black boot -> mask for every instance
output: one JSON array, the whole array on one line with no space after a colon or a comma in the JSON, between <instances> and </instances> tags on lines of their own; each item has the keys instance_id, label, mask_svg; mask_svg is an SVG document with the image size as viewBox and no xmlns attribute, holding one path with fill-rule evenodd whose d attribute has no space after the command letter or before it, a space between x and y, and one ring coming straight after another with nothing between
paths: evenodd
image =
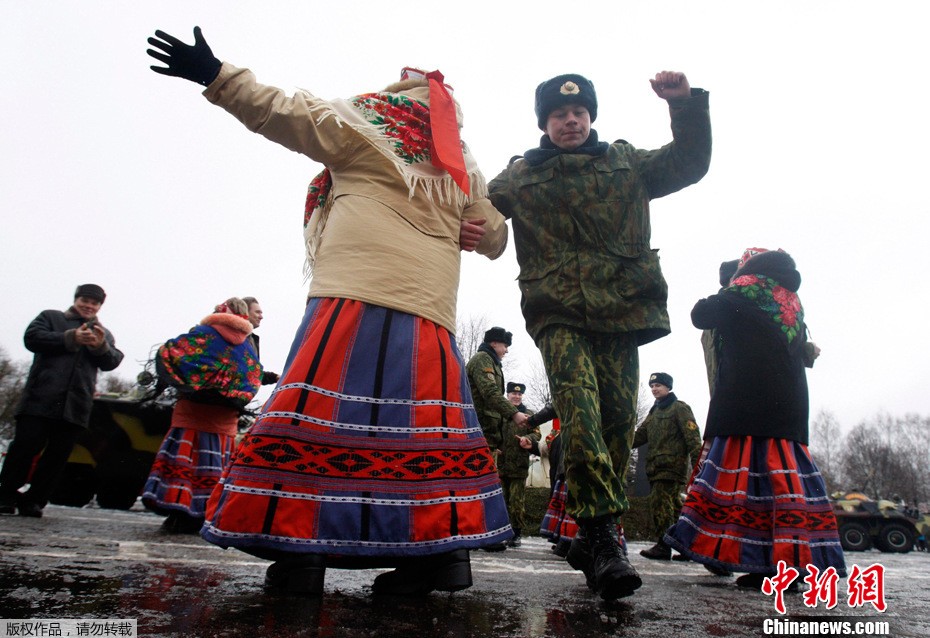
<instances>
[{"instance_id":1,"label":"black boot","mask_svg":"<svg viewBox=\"0 0 930 638\"><path fill-rule=\"evenodd\" d=\"M516 548L522 546L521 531L519 528L513 528L514 536L510 540L506 541L508 547L512 548Z\"/></svg>"},{"instance_id":2,"label":"black boot","mask_svg":"<svg viewBox=\"0 0 930 638\"><path fill-rule=\"evenodd\" d=\"M319 596L323 594L324 586L326 556L316 554L297 555L274 562L267 568L264 587L268 593L301 596Z\"/></svg>"},{"instance_id":3,"label":"black boot","mask_svg":"<svg viewBox=\"0 0 930 638\"><path fill-rule=\"evenodd\" d=\"M572 541L566 538L562 538L553 546L552 550L555 555L565 559L570 549Z\"/></svg>"},{"instance_id":4,"label":"black boot","mask_svg":"<svg viewBox=\"0 0 930 638\"><path fill-rule=\"evenodd\" d=\"M374 595L423 596L435 590L452 592L471 587L472 581L469 552L463 549L440 555L411 559L407 564L392 571L381 574L375 578L372 589Z\"/></svg>"},{"instance_id":5,"label":"black boot","mask_svg":"<svg viewBox=\"0 0 930 638\"><path fill-rule=\"evenodd\" d=\"M646 550L641 550L640 555L647 558L655 560L671 560L671 547L661 540L659 540L654 546Z\"/></svg>"},{"instance_id":6,"label":"black boot","mask_svg":"<svg viewBox=\"0 0 930 638\"><path fill-rule=\"evenodd\" d=\"M585 576L587 585L591 591L597 591L596 582L593 567L593 561L589 544L583 530L580 526L575 536L572 540L566 555L566 560L571 567L576 570L582 571Z\"/></svg>"},{"instance_id":7,"label":"black boot","mask_svg":"<svg viewBox=\"0 0 930 638\"><path fill-rule=\"evenodd\" d=\"M595 580L596 590L604 600L612 600L632 595L642 584L641 579L620 548L617 528L612 516L604 515L592 519L578 520L579 524L583 529L591 550L593 572Z\"/></svg>"}]
</instances>

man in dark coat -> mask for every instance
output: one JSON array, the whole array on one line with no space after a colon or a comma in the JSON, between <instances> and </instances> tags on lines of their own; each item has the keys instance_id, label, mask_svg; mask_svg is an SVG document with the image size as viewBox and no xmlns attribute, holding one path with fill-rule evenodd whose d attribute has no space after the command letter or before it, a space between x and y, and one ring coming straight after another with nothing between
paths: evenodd
<instances>
[{"instance_id":1,"label":"man in dark coat","mask_svg":"<svg viewBox=\"0 0 930 638\"><path fill-rule=\"evenodd\" d=\"M96 284L82 284L76 290L73 305L66 311L44 310L28 326L24 338L25 346L35 355L16 413L16 430L0 475L0 513L26 516L39 517L82 429L87 428L90 418L98 370L111 371L119 365L125 355L115 347L113 335L98 322L97 314L106 297L104 290ZM42 451L41 456L30 478L29 473L35 458ZM29 480L30 489L21 494L17 491Z\"/></svg>"}]
</instances>

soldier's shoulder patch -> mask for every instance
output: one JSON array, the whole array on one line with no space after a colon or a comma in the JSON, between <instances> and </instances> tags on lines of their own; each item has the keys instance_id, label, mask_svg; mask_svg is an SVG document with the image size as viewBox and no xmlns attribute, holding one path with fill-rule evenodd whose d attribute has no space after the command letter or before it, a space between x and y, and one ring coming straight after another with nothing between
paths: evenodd
<instances>
[{"instance_id":1,"label":"soldier's shoulder patch","mask_svg":"<svg viewBox=\"0 0 930 638\"><path fill-rule=\"evenodd\" d=\"M486 374L489 380L493 381L495 380L495 376L493 372L494 371L486 371Z\"/></svg>"},{"instance_id":2,"label":"soldier's shoulder patch","mask_svg":"<svg viewBox=\"0 0 930 638\"><path fill-rule=\"evenodd\" d=\"M692 430L696 430L698 429L698 425L693 421L688 421L687 426L687 428Z\"/></svg>"}]
</instances>

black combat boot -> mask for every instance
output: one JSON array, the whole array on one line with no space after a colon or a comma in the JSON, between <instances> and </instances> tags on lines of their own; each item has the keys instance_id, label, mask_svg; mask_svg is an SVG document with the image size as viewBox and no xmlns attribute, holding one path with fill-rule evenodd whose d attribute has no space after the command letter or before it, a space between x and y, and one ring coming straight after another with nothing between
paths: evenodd
<instances>
[{"instance_id":1,"label":"black combat boot","mask_svg":"<svg viewBox=\"0 0 930 638\"><path fill-rule=\"evenodd\" d=\"M662 540L659 540L654 546L648 549L640 551L640 555L649 559L658 560L671 560L671 547Z\"/></svg>"},{"instance_id":2,"label":"black combat boot","mask_svg":"<svg viewBox=\"0 0 930 638\"><path fill-rule=\"evenodd\" d=\"M584 529L579 526L578 530L575 536L572 540L566 555L566 560L571 567L576 570L582 571L585 576L587 585L591 591L597 591L593 563L590 546L585 535Z\"/></svg>"},{"instance_id":3,"label":"black combat boot","mask_svg":"<svg viewBox=\"0 0 930 638\"><path fill-rule=\"evenodd\" d=\"M612 600L632 595L642 584L641 579L620 548L617 528L612 516L606 515L578 521L590 546L593 572L596 590L604 600Z\"/></svg>"}]
</instances>

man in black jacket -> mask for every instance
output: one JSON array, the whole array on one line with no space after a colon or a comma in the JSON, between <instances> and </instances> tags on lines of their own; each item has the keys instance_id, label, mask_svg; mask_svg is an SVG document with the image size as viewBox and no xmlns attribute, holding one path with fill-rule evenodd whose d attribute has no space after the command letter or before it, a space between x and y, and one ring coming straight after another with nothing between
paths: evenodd
<instances>
[{"instance_id":1,"label":"man in black jacket","mask_svg":"<svg viewBox=\"0 0 930 638\"><path fill-rule=\"evenodd\" d=\"M97 314L106 297L104 290L96 284L82 284L76 290L73 305L66 311L44 310L29 324L24 337L25 346L35 355L16 413L16 430L0 474L0 514L14 514L17 509L22 516L40 517L59 475L66 463L78 435L89 423L98 370L111 371L119 365L125 355L115 347L113 335L98 322ZM30 478L29 473L35 458L42 451L41 456ZM17 491L29 480L30 490L21 494Z\"/></svg>"}]
</instances>

